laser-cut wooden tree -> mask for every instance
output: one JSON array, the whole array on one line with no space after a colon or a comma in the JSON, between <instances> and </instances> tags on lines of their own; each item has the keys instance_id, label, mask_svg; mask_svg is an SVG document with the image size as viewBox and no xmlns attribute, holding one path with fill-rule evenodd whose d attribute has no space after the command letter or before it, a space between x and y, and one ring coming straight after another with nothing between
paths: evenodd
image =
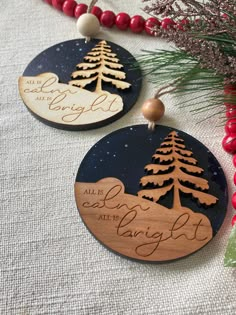
<instances>
[{"instance_id":1,"label":"laser-cut wooden tree","mask_svg":"<svg viewBox=\"0 0 236 315\"><path fill-rule=\"evenodd\" d=\"M126 78L126 73L117 69L123 68L123 65L119 63L119 59L117 58L115 53L112 53L111 47L104 41L100 41L87 55L84 59L86 62L81 63L76 66L78 70L72 73L72 79L69 84L77 86L83 88L94 81L97 81L95 92L99 93L103 92L102 87L102 81L110 83L115 86L119 89L125 89L130 88L131 84L122 80Z\"/></svg>"},{"instance_id":2,"label":"laser-cut wooden tree","mask_svg":"<svg viewBox=\"0 0 236 315\"><path fill-rule=\"evenodd\" d=\"M184 140L178 137L177 133L174 131L169 134L153 156L155 163L146 165L145 168L150 174L141 178L140 183L143 189L138 192L138 196L149 199L156 202L163 196L173 189L174 191L173 206L172 208L177 209L181 208L180 191L186 194L190 194L195 199L197 199L200 204L209 206L215 204L218 199L212 195L205 192L209 189L208 181L198 176L203 173L203 169L197 166L197 160L191 156L194 154L191 151L187 150L184 144ZM190 183L192 188L188 187L185 183ZM154 186L154 188L150 189L150 185Z\"/></svg>"}]
</instances>

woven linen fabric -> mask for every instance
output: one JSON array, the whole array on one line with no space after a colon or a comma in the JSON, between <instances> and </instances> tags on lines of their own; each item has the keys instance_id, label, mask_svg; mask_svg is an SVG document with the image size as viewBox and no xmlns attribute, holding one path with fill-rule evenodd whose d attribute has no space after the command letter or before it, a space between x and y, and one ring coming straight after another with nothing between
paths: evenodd
<instances>
[{"instance_id":1,"label":"woven linen fabric","mask_svg":"<svg viewBox=\"0 0 236 315\"><path fill-rule=\"evenodd\" d=\"M119 120L103 128L84 132L72 132L54 129L41 123L28 112L18 93L18 78L32 59L43 50L57 43L80 37L75 26L75 20L64 15L41 0L13 0L1 2L0 14L0 54L1 58L0 89L1 100L0 113L1 130L0 173L1 178L0 229L0 315L72 314L79 315L121 315L162 314L166 315L201 314L236 314L236 274L234 269L223 267L223 258L231 226L232 208L230 204L225 221L218 234L206 247L189 257L170 264L142 264L117 256L106 249L93 238L82 222L77 211L74 198L74 181L79 166L87 151L100 139L107 134L122 127L146 122L139 111L143 101L153 95L155 87L145 78L139 100L131 111ZM196 123L204 116L193 116L189 109L176 106L185 100L185 96L177 97L167 95L162 99L166 105L166 113L160 124L180 129L195 137L208 147L219 161L223 168L229 184L229 197L234 192L232 181L234 171L230 156L223 151L221 144L224 131L215 117L200 124ZM122 46L134 54L140 53L142 49L167 48L171 46L164 41L141 34L137 35L127 32L120 32L114 28L101 30L99 37L112 41ZM104 10L145 15L142 10L144 3L140 1L111 1L99 0L98 5Z\"/></svg>"}]
</instances>

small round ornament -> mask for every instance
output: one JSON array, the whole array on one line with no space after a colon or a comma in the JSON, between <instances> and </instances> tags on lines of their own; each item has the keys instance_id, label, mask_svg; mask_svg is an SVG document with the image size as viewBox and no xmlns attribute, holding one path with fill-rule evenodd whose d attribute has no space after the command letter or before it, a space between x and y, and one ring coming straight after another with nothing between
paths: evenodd
<instances>
[{"instance_id":1,"label":"small round ornament","mask_svg":"<svg viewBox=\"0 0 236 315\"><path fill-rule=\"evenodd\" d=\"M93 37L98 34L98 33L100 29L100 23L97 17L91 13L85 13L78 18L76 26L80 34L85 37Z\"/></svg>"},{"instance_id":2,"label":"small round ornament","mask_svg":"<svg viewBox=\"0 0 236 315\"><path fill-rule=\"evenodd\" d=\"M161 100L160 100L156 98L150 98L145 101L142 107L142 111L143 115L149 122L149 129L154 130L156 122L160 120L163 116L165 111L165 107Z\"/></svg>"},{"instance_id":3,"label":"small round ornament","mask_svg":"<svg viewBox=\"0 0 236 315\"><path fill-rule=\"evenodd\" d=\"M197 140L184 132L160 125L152 132L144 125L137 125L118 130L106 136L91 148L80 165L76 179L75 188L75 196L78 209L85 225L95 238L109 249L120 255L139 261L152 262L163 262L172 261L190 255L203 247L215 236L222 224L227 211L227 186L224 174L217 160L207 148Z\"/></svg>"},{"instance_id":4,"label":"small round ornament","mask_svg":"<svg viewBox=\"0 0 236 315\"><path fill-rule=\"evenodd\" d=\"M56 45L47 49L41 53L28 65L23 74L19 79L19 88L20 94L28 110L38 119L48 125L58 128L68 130L84 130L96 128L104 126L118 119L128 112L135 103L140 93L142 80L141 72L134 57L126 50L120 46L111 42L97 39L93 39L86 43L84 39L77 39L64 42ZM79 19L83 18L84 14Z\"/></svg>"}]
</instances>

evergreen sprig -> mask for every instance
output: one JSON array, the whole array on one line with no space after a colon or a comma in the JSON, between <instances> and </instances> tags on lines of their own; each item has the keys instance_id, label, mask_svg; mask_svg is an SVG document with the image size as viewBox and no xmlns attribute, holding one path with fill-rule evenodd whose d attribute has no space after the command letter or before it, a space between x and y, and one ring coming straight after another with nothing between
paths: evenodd
<instances>
[{"instance_id":1,"label":"evergreen sprig","mask_svg":"<svg viewBox=\"0 0 236 315\"><path fill-rule=\"evenodd\" d=\"M177 48L172 51L159 50L149 51L144 51L143 55L138 58L142 65L145 73L151 75L152 81L159 86L163 86L172 87L172 92L177 93L191 93L191 100L196 99L195 92L199 95L204 95L204 101L201 101L201 106L194 111L204 111L221 106L230 99L230 104L236 107L236 97L234 93L225 95L223 94L224 86L232 85L236 85L236 5L235 0L210 0L206 2L183 0L177 2L176 0L163 0L159 1L147 0L142 0L149 3L144 10L153 15L167 15L177 19L177 23L176 27L166 30L160 29L152 29L156 32L156 36L164 38L170 42L174 42ZM185 23L180 22L185 18Z\"/></svg>"}]
</instances>

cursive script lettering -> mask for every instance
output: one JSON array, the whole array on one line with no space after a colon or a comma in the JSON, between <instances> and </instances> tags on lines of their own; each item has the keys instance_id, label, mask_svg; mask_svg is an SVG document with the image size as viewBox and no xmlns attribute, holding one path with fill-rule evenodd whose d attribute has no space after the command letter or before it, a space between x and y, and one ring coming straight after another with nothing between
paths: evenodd
<instances>
[{"instance_id":1,"label":"cursive script lettering","mask_svg":"<svg viewBox=\"0 0 236 315\"><path fill-rule=\"evenodd\" d=\"M100 208L98 209L104 208L112 210L118 210L122 208L129 210L140 209L138 210L146 211L150 209L150 207L143 207L139 204L132 205L132 206L127 204L127 203L118 202L114 200L120 194L122 190L122 186L117 184L108 190L104 197L97 202L93 203L87 202L85 202L81 205L86 208Z\"/></svg>"},{"instance_id":2,"label":"cursive script lettering","mask_svg":"<svg viewBox=\"0 0 236 315\"><path fill-rule=\"evenodd\" d=\"M57 82L57 78L55 77L51 77L44 82L38 87L37 88L29 89L29 88L24 90L25 93L34 93L53 94L57 94L53 100L52 99L51 103L56 104L60 102L66 98L68 94L75 94L78 92L74 91L74 92L67 88L68 89L53 89L52 86Z\"/></svg>"},{"instance_id":3,"label":"cursive script lettering","mask_svg":"<svg viewBox=\"0 0 236 315\"><path fill-rule=\"evenodd\" d=\"M82 114L93 112L100 110L104 112L116 112L120 109L111 107L115 104L117 98L115 98L109 102L107 102L107 108L104 108L104 103L107 99L107 95L103 94L102 94L95 99L91 105L87 107L83 106L79 106L73 105L72 107L68 106L65 107L59 106L53 108L51 102L49 105L49 109L52 110L60 110L71 109L69 110L76 112L74 113L67 114L62 117L63 122L72 122L78 120Z\"/></svg>"},{"instance_id":4,"label":"cursive script lettering","mask_svg":"<svg viewBox=\"0 0 236 315\"><path fill-rule=\"evenodd\" d=\"M83 98L78 97L78 101L83 104L77 104L77 99L71 97L76 93L80 94L82 90L74 87L68 87L64 84L58 84L58 78L53 76L44 81L39 84L40 85L24 89L24 93L29 94L37 94L36 101L46 101L49 111L61 112L61 120L66 123L71 123L76 121L86 114L88 115L91 113L99 111L106 113L117 113L120 109L119 96L108 93L101 94L91 93L90 99L86 100L86 104L85 106ZM31 86L33 81L28 81ZM65 88L60 88L61 85Z\"/></svg>"},{"instance_id":5,"label":"cursive script lettering","mask_svg":"<svg viewBox=\"0 0 236 315\"><path fill-rule=\"evenodd\" d=\"M184 213L178 216L169 230L162 232L156 231L153 227L149 226L145 229L141 230L134 230L129 226L135 221L137 214L137 210L132 210L125 214L121 219L117 227L117 235L121 237L126 237L135 238L141 235L148 240L152 240L144 243L136 247L135 251L139 256L146 257L151 256L158 249L160 244L170 239L176 240L181 237L185 238L186 240L191 241L195 240L200 242L205 241L208 237L201 237L201 232L200 231L202 219L199 219L198 224L193 224L193 228L190 233L182 233L183 229L189 222L190 218L190 214Z\"/></svg>"}]
</instances>

